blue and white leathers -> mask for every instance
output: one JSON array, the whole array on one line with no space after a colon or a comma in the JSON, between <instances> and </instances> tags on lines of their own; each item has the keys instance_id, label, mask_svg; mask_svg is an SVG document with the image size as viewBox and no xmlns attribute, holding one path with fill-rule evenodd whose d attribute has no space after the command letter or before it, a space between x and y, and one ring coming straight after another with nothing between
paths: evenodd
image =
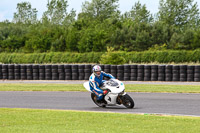
<instances>
[{"instance_id":1,"label":"blue and white leathers","mask_svg":"<svg viewBox=\"0 0 200 133\"><path fill-rule=\"evenodd\" d=\"M102 100L103 98L103 91L104 90L100 89L100 86L103 84L104 80L103 82L103 77L107 77L113 79L115 79L115 77L114 77L110 74L108 74L102 71L100 76L95 76L94 72L93 75L92 73L89 79L90 90L97 96L98 96L98 99L96 100Z\"/></svg>"}]
</instances>

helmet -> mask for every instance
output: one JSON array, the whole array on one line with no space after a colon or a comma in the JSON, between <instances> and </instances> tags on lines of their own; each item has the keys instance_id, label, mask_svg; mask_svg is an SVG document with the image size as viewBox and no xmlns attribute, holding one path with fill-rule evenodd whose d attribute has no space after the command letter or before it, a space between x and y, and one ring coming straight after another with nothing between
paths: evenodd
<instances>
[{"instance_id":1,"label":"helmet","mask_svg":"<svg viewBox=\"0 0 200 133\"><path fill-rule=\"evenodd\" d=\"M93 72L95 75L96 76L100 76L101 73L99 74L95 73L97 72L101 72L102 71L101 67L97 65L96 64L93 68Z\"/></svg>"}]
</instances>

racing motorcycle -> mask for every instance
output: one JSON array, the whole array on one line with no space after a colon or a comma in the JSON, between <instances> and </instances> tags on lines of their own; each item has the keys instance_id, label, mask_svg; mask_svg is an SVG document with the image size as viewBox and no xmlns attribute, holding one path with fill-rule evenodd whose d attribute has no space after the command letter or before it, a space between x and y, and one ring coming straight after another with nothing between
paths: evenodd
<instances>
[{"instance_id":1,"label":"racing motorcycle","mask_svg":"<svg viewBox=\"0 0 200 133\"><path fill-rule=\"evenodd\" d=\"M93 101L97 106L101 107L112 106L119 105L123 105L127 108L134 108L134 102L132 98L125 92L125 84L120 81L116 79L111 79L109 80L104 82L102 86L99 87L103 90L107 90L109 92L105 95L104 96L103 101L104 101L102 105L102 102L97 102L97 97L90 89L89 82L86 82L83 84L86 90L89 90L87 91L91 92L91 97Z\"/></svg>"}]
</instances>

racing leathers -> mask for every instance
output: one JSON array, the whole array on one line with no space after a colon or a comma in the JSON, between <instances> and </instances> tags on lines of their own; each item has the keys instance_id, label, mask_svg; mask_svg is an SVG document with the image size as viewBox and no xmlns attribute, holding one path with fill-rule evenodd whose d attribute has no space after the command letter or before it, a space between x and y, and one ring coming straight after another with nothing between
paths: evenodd
<instances>
[{"instance_id":1,"label":"racing leathers","mask_svg":"<svg viewBox=\"0 0 200 133\"><path fill-rule=\"evenodd\" d=\"M93 75L92 73L89 79L90 90L98 97L97 100L102 100L104 95L103 96L103 91L104 90L100 89L100 87L103 83L104 82L103 77L107 77L113 79L115 79L115 77L114 77L110 74L104 73L106 72L101 71L101 72L100 76L95 76L94 72Z\"/></svg>"}]
</instances>

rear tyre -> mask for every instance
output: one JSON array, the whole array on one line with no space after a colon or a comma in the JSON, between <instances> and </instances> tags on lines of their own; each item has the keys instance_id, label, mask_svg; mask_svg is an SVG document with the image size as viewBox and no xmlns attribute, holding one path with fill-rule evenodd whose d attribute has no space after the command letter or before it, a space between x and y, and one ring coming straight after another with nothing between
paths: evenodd
<instances>
[{"instance_id":1,"label":"rear tyre","mask_svg":"<svg viewBox=\"0 0 200 133\"><path fill-rule=\"evenodd\" d=\"M123 99L123 105L127 108L131 109L134 108L134 102L132 98L127 94L125 95L124 95L122 99Z\"/></svg>"},{"instance_id":2,"label":"rear tyre","mask_svg":"<svg viewBox=\"0 0 200 133\"><path fill-rule=\"evenodd\" d=\"M103 104L98 102L97 102L96 98L97 100L97 96L93 93L91 93L91 97L94 103L98 106L104 108L107 106Z\"/></svg>"}]
</instances>

